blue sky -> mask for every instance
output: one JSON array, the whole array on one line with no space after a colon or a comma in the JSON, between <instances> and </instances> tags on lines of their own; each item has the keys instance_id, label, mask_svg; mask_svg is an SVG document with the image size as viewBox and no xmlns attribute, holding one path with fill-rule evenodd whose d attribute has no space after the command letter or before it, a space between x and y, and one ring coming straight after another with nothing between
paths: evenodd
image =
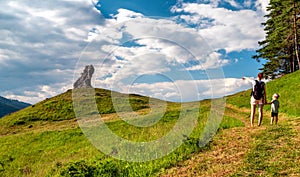
<instances>
[{"instance_id":1,"label":"blue sky","mask_svg":"<svg viewBox=\"0 0 300 177\"><path fill-rule=\"evenodd\" d=\"M6 97L31 103L35 103L56 95L72 88L72 84L80 75L85 65L93 64L96 70L92 83L95 87L110 89L126 93L136 93L172 101L191 101L227 95L249 88L249 85L240 79L243 76L255 77L261 64L250 58L258 47L257 41L264 39L265 34L261 25L265 20L266 8L269 0L196 0L192 1L176 0L165 1L157 0L152 1L116 0L112 1L108 0L93 1L81 0L56 0L50 1L23 0L19 1L0 1L1 10L0 15L0 64L0 95Z\"/></svg>"}]
</instances>

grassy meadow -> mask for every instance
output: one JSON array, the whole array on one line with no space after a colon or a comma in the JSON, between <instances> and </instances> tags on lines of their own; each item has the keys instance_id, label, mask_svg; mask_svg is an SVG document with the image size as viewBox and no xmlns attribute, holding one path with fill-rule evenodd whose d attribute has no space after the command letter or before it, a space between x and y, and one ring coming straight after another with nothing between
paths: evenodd
<instances>
[{"instance_id":1,"label":"grassy meadow","mask_svg":"<svg viewBox=\"0 0 300 177\"><path fill-rule=\"evenodd\" d=\"M300 130L299 93L299 71L267 83L267 93L270 102L272 94L276 92L280 94L279 100L281 104L279 120L279 126L269 126L269 106L265 106L265 116L262 127L249 128L249 91L239 93L226 98L226 105L223 119L214 138L204 147L199 147L199 141L211 111L212 100L205 100L200 102L184 103L183 104L167 102L166 110L161 119L153 125L148 127L136 127L127 124L124 120L120 119L113 106L109 90L95 89L95 98L99 113L106 124L116 135L134 142L142 142L155 140L166 135L176 124L180 117L180 112L184 111L198 113L197 124L189 136L179 135L183 142L176 150L166 156L148 162L132 162L114 159L98 150L86 137L85 132L79 126L73 110L72 97L72 89L55 97L47 99L35 105L0 119L0 176L263 176L300 175L300 169L297 165L300 161L298 146L300 142L298 135ZM149 98L137 95L126 95L115 93L121 100L128 97L133 111L140 115L145 115L151 111L149 107Z\"/></svg>"},{"instance_id":2,"label":"grassy meadow","mask_svg":"<svg viewBox=\"0 0 300 177\"><path fill-rule=\"evenodd\" d=\"M250 96L250 90L238 93L227 97L226 102L227 104L225 114L233 114L232 110L238 111L239 115L235 114L239 120L244 122L245 126L232 128L220 131L213 139L211 143L210 149L204 152L194 154L192 158L177 164L177 166L169 168L166 172L160 175L165 177L178 176L248 176L300 176L300 169L298 164L300 163L300 150L299 148L300 140L299 136L300 132L300 115L299 108L300 102L299 98L300 93L299 89L300 83L300 78L299 71L282 77L273 81L266 83L268 100L270 103L273 93L280 93L280 99L279 120L278 125L270 125L270 105L264 106L264 116L262 126L258 127L250 127L250 107L249 102ZM257 122L257 112L256 114L255 123Z\"/></svg>"},{"instance_id":3,"label":"grassy meadow","mask_svg":"<svg viewBox=\"0 0 300 177\"><path fill-rule=\"evenodd\" d=\"M300 72L299 71L289 74L270 82L267 82L266 86L267 100L269 103L272 99L272 95L277 92L280 96L279 100L280 102L281 107L280 108L280 112L283 113L290 115L288 116L296 117L300 115L299 103L300 97L299 91L300 85ZM241 92L228 97L226 102L235 105L240 108L249 108L249 100L248 102L251 92L251 90L246 90L248 91ZM270 111L270 106L266 105L264 108L265 110Z\"/></svg>"}]
</instances>

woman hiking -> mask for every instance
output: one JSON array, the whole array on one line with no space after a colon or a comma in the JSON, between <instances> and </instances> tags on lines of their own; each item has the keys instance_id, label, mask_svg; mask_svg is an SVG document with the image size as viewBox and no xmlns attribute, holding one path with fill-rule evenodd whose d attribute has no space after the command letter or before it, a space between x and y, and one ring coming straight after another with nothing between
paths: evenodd
<instances>
[{"instance_id":1,"label":"woman hiking","mask_svg":"<svg viewBox=\"0 0 300 177\"><path fill-rule=\"evenodd\" d=\"M250 102L251 106L251 115L250 119L251 127L255 126L254 125L254 118L256 110L256 107L258 104L259 108L258 126L260 126L262 121L263 115L263 105L267 103L266 96L266 89L265 84L262 80L263 76L263 73L258 73L257 77L258 78L254 80L246 77L243 77L242 79L252 83L252 89Z\"/></svg>"}]
</instances>

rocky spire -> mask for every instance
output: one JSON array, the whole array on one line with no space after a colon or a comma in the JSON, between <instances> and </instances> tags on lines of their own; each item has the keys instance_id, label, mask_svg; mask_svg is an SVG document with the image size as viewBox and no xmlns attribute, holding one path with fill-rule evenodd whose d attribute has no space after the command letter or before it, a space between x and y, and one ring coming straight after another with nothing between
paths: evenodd
<instances>
[{"instance_id":1,"label":"rocky spire","mask_svg":"<svg viewBox=\"0 0 300 177\"><path fill-rule=\"evenodd\" d=\"M73 85L74 89L79 88L92 88L91 81L92 76L94 72L94 68L93 65L87 65L84 70L82 74L81 72L81 75Z\"/></svg>"}]
</instances>

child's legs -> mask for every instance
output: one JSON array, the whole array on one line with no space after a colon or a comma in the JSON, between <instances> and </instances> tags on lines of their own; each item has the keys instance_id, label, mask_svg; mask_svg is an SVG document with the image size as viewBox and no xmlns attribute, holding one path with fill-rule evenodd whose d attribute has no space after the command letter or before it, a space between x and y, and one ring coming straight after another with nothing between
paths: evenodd
<instances>
[{"instance_id":1,"label":"child's legs","mask_svg":"<svg viewBox=\"0 0 300 177\"><path fill-rule=\"evenodd\" d=\"M275 124L279 123L278 122L278 112L276 116L275 114Z\"/></svg>"},{"instance_id":2,"label":"child's legs","mask_svg":"<svg viewBox=\"0 0 300 177\"><path fill-rule=\"evenodd\" d=\"M274 121L274 117L272 115L270 124L272 125Z\"/></svg>"},{"instance_id":3,"label":"child's legs","mask_svg":"<svg viewBox=\"0 0 300 177\"><path fill-rule=\"evenodd\" d=\"M274 123L274 120L276 125L278 121L278 113L276 113L272 112L271 115L271 124Z\"/></svg>"}]
</instances>

